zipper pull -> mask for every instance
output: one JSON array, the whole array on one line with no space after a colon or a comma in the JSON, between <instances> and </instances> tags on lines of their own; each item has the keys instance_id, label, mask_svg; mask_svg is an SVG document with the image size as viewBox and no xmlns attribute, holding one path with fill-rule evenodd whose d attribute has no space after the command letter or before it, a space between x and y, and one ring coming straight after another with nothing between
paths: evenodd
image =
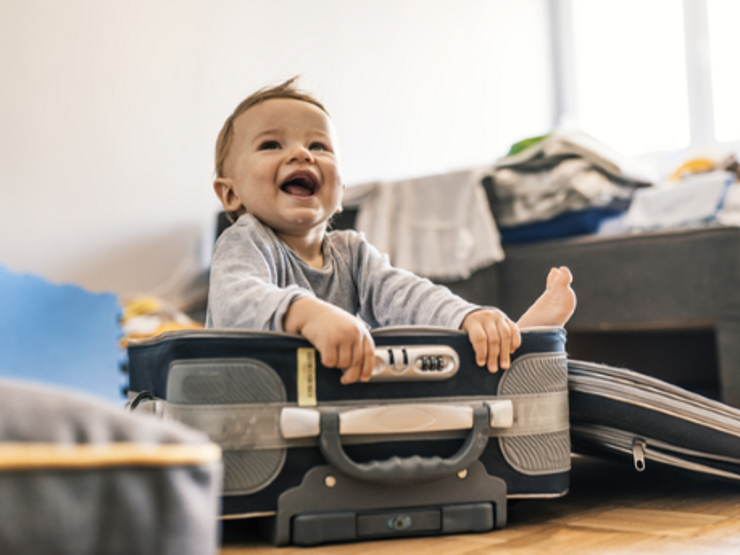
<instances>
[{"instance_id":1,"label":"zipper pull","mask_svg":"<svg viewBox=\"0 0 740 555\"><path fill-rule=\"evenodd\" d=\"M644 439L640 438L635 438L633 441L632 450L634 465L637 471L640 472L644 471L646 466L645 456L647 445Z\"/></svg>"}]
</instances>

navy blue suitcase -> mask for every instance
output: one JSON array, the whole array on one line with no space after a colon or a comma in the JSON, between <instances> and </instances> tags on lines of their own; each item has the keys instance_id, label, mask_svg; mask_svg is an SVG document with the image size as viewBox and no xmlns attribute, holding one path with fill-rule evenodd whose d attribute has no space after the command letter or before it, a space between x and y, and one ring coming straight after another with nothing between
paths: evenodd
<instances>
[{"instance_id":1,"label":"navy blue suitcase","mask_svg":"<svg viewBox=\"0 0 740 555\"><path fill-rule=\"evenodd\" d=\"M522 345L514 355L511 369L492 374L476 365L473 350L466 333L446 329L409 327L373 330L377 356L371 382L341 385L339 370L324 368L312 346L300 336L282 333L224 330L172 332L128 346L131 407L158 411L204 431L223 448L225 473L222 518L270 517L276 545L295 544L309 545L337 541L429 534L484 531L505 526L507 499L560 497L569 487L570 454L565 337L563 328L538 328L522 332Z\"/></svg>"},{"instance_id":2,"label":"navy blue suitcase","mask_svg":"<svg viewBox=\"0 0 740 555\"><path fill-rule=\"evenodd\" d=\"M683 389L663 381L626 369L595 363L572 360L568 362L571 415L571 432L574 452L631 461L637 471L659 472L668 466L698 475L710 476L736 482L740 481L740 410Z\"/></svg>"}]
</instances>

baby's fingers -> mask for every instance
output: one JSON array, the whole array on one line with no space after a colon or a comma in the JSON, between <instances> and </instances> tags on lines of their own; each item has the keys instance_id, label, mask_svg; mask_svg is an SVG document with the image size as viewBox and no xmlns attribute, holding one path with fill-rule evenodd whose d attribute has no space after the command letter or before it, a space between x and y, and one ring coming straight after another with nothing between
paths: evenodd
<instances>
[{"instance_id":1,"label":"baby's fingers","mask_svg":"<svg viewBox=\"0 0 740 555\"><path fill-rule=\"evenodd\" d=\"M361 365L354 364L347 368L344 372L340 381L344 385L356 382L360 376L361 369Z\"/></svg>"},{"instance_id":2,"label":"baby's fingers","mask_svg":"<svg viewBox=\"0 0 740 555\"><path fill-rule=\"evenodd\" d=\"M337 347L337 354L335 366L339 368L350 368L353 364L358 345L354 344L353 342L347 341L348 342L340 343Z\"/></svg>"},{"instance_id":3,"label":"baby's fingers","mask_svg":"<svg viewBox=\"0 0 740 555\"><path fill-rule=\"evenodd\" d=\"M498 363L500 358L500 367L503 369L508 369L510 365L510 355L512 351L512 332L505 318L500 318L495 322L488 325L486 331L488 336L489 344L488 367L489 371L494 372L498 369ZM491 352L491 348L494 344L498 348L495 354Z\"/></svg>"},{"instance_id":4,"label":"baby's fingers","mask_svg":"<svg viewBox=\"0 0 740 555\"><path fill-rule=\"evenodd\" d=\"M499 341L498 334L493 337L489 337L485 326L479 323L468 327L468 335L476 356L476 363L482 367L489 363L489 370L493 372L497 371L497 362L499 354ZM492 368L489 362L493 361L494 366Z\"/></svg>"},{"instance_id":5,"label":"baby's fingers","mask_svg":"<svg viewBox=\"0 0 740 555\"><path fill-rule=\"evenodd\" d=\"M348 352L345 356L343 362L339 367L344 369L343 375L340 381L344 384L354 383L360 378L361 370L361 365L356 354L360 350L358 345L351 345L346 348Z\"/></svg>"},{"instance_id":6,"label":"baby's fingers","mask_svg":"<svg viewBox=\"0 0 740 555\"><path fill-rule=\"evenodd\" d=\"M361 334L357 342L352 344L351 355L351 359L341 380L343 384L353 383L359 379L364 382L369 381L372 375L374 360L374 341L368 332Z\"/></svg>"},{"instance_id":7,"label":"baby's fingers","mask_svg":"<svg viewBox=\"0 0 740 555\"><path fill-rule=\"evenodd\" d=\"M315 345L321 356L321 361L322 365L328 368L337 367L338 365L338 354L339 350L338 346L332 343L326 343L328 344Z\"/></svg>"},{"instance_id":8,"label":"baby's fingers","mask_svg":"<svg viewBox=\"0 0 740 555\"><path fill-rule=\"evenodd\" d=\"M375 358L374 346L374 342L371 336L368 334L363 338L362 353L361 372L360 377L361 381L365 382L369 381L372 376Z\"/></svg>"}]
</instances>

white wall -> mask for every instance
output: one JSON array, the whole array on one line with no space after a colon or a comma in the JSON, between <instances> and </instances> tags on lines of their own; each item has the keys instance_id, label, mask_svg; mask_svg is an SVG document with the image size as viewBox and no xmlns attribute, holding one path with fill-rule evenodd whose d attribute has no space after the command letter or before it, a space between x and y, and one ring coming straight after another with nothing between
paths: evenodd
<instances>
[{"instance_id":1,"label":"white wall","mask_svg":"<svg viewBox=\"0 0 740 555\"><path fill-rule=\"evenodd\" d=\"M547 131L553 118L545 0L125 0L0 0L0 262L14 270L35 272L53 280L121 293L174 290L202 268L219 206L211 188L215 138L224 120L240 100L259 88L301 73L304 86L323 99L340 129L345 179L348 184L429 174L493 162L516 140Z\"/></svg>"}]
</instances>

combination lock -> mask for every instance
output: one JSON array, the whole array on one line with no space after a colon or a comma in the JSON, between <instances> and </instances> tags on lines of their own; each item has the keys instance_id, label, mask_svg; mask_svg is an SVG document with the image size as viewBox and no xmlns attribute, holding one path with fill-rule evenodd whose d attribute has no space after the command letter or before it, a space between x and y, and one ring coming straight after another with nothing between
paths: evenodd
<instances>
[{"instance_id":1,"label":"combination lock","mask_svg":"<svg viewBox=\"0 0 740 555\"><path fill-rule=\"evenodd\" d=\"M459 358L457 352L450 347L442 345L420 346L408 346L376 347L373 373L370 382L391 381L424 381L448 379L456 374L459 368Z\"/></svg>"}]
</instances>

